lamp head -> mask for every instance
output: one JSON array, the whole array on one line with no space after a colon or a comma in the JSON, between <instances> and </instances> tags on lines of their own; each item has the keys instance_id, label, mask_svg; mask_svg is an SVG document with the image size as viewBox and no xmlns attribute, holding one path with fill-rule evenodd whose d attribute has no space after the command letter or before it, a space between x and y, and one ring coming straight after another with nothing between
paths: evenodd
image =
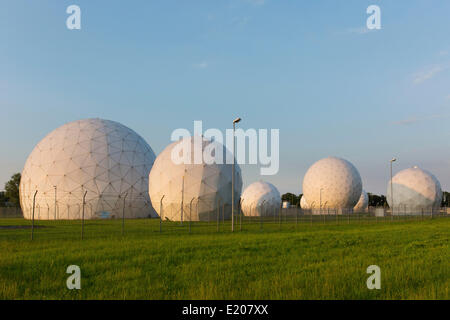
<instances>
[{"instance_id":1,"label":"lamp head","mask_svg":"<svg viewBox=\"0 0 450 320\"><path fill-rule=\"evenodd\" d=\"M233 119L233 123L237 123L241 121L241 118L238 117L238 119L237 117L234 121Z\"/></svg>"}]
</instances>

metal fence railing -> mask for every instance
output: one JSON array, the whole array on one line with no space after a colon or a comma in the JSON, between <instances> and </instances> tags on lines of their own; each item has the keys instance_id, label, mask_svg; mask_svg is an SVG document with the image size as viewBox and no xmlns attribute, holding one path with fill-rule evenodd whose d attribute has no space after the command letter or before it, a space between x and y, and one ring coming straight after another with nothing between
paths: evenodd
<instances>
[{"instance_id":1,"label":"metal fence railing","mask_svg":"<svg viewBox=\"0 0 450 320\"><path fill-rule=\"evenodd\" d=\"M85 212L83 216L82 208L75 205L64 208L64 215L58 215L62 210L57 206L52 208L44 207L47 213L43 214L39 212L40 208L35 206L35 220L23 218L21 209L13 207L0 208L0 238L19 239L71 239L125 236L130 237L156 234L217 233L230 233L232 228L231 205L215 201L191 199L182 205L175 203L162 203L160 210L161 215L152 214L152 218L145 217L136 218L131 211L127 211L127 202L122 200L122 208L118 207L115 214L102 214L94 210L92 206L85 204ZM246 216L237 204L234 214L234 232L246 232L259 231L272 232L287 230L306 230L312 226L331 225L342 226L354 224L367 224L423 221L450 217L450 208L402 208L391 213L390 209L381 207L371 207L361 212L355 212L351 210L335 209L328 208L305 210L298 207L261 209L264 214L257 216Z\"/></svg>"}]
</instances>

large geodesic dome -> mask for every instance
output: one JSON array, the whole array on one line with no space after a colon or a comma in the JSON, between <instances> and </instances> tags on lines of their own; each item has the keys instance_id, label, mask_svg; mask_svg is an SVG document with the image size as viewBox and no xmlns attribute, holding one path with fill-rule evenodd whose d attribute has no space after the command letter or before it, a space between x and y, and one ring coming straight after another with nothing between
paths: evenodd
<instances>
[{"instance_id":1,"label":"large geodesic dome","mask_svg":"<svg viewBox=\"0 0 450 320\"><path fill-rule=\"evenodd\" d=\"M83 197L85 193L84 219L129 217L130 218L148 217L156 214L152 207L148 193L148 174L155 159L155 154L143 138L129 128L117 122L100 119L86 119L68 123L51 132L37 144L25 163L20 184L20 201L25 219L31 219L33 207L33 197L36 191L35 219L81 219L83 208Z\"/></svg>"},{"instance_id":2,"label":"large geodesic dome","mask_svg":"<svg viewBox=\"0 0 450 320\"><path fill-rule=\"evenodd\" d=\"M362 212L367 210L368 209L369 199L367 192L364 190L363 189L360 197L358 201L353 210L355 211L353 212Z\"/></svg>"},{"instance_id":3,"label":"large geodesic dome","mask_svg":"<svg viewBox=\"0 0 450 320\"><path fill-rule=\"evenodd\" d=\"M392 193L393 195L394 203L393 214L415 214L428 213L440 207L442 199L442 193L441 186L438 180L434 175L427 171L416 166L398 172L392 179L393 189L391 193L391 183L389 180L387 191L387 200L390 207L392 208Z\"/></svg>"},{"instance_id":4,"label":"large geodesic dome","mask_svg":"<svg viewBox=\"0 0 450 320\"><path fill-rule=\"evenodd\" d=\"M227 219L231 217L232 189L232 155L223 144L216 141L212 141L201 136L194 136L184 138L167 146L156 159L149 176L149 193L154 208L163 220L180 221L210 221L218 218ZM237 212L242 186L241 168L236 164L235 169L234 200L236 214Z\"/></svg>"},{"instance_id":5,"label":"large geodesic dome","mask_svg":"<svg viewBox=\"0 0 450 320\"><path fill-rule=\"evenodd\" d=\"M346 160L334 157L330 157L319 160L310 167L306 173L303 182L303 193L307 200L310 207L314 209L318 209L322 208L329 209L335 209L340 212L347 211L351 211L358 201L361 195L362 189L362 183L360 175L358 171L351 163Z\"/></svg>"},{"instance_id":6,"label":"large geodesic dome","mask_svg":"<svg viewBox=\"0 0 450 320\"><path fill-rule=\"evenodd\" d=\"M257 181L248 186L244 191L241 197L241 203L242 213L246 216L272 216L275 211L279 210L281 203L281 197L279 192L277 188L272 184L267 182L261 181Z\"/></svg>"}]
</instances>

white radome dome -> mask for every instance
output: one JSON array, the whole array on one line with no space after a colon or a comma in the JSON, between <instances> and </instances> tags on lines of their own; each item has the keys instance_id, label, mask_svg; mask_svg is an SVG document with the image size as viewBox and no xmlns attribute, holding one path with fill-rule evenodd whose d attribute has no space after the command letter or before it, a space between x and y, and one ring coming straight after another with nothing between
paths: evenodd
<instances>
[{"instance_id":1,"label":"white radome dome","mask_svg":"<svg viewBox=\"0 0 450 320\"><path fill-rule=\"evenodd\" d=\"M231 157L231 153L221 143L209 140L200 136L194 136L181 139L167 146L156 159L149 176L149 193L154 208L163 220L180 221L209 221L217 218L218 206L220 219L231 217L232 165L225 162L227 157ZM234 190L235 214L237 212L242 186L242 180L240 168L236 163L235 168L235 181ZM195 154L202 154L207 153L212 155L212 161L201 159L195 161ZM189 161L174 161L172 153L178 157L183 157ZM185 155L182 150L192 150ZM221 153L224 159L219 159Z\"/></svg>"},{"instance_id":2,"label":"white radome dome","mask_svg":"<svg viewBox=\"0 0 450 320\"><path fill-rule=\"evenodd\" d=\"M304 195L301 197L300 204L301 209L310 209L310 208L307 201L306 197Z\"/></svg>"},{"instance_id":3,"label":"white radome dome","mask_svg":"<svg viewBox=\"0 0 450 320\"><path fill-rule=\"evenodd\" d=\"M25 163L20 184L20 201L25 219L32 218L33 198L36 189L35 219L82 219L82 200L86 191L85 219L122 217L124 204L126 218L137 218L155 216L148 194L148 174L155 159L154 152L141 136L129 128L117 122L99 119L85 119L65 124L51 132L37 144Z\"/></svg>"},{"instance_id":4,"label":"white radome dome","mask_svg":"<svg viewBox=\"0 0 450 320\"><path fill-rule=\"evenodd\" d=\"M399 172L392 178L394 205L394 213L418 213L423 210L428 211L431 209L440 207L442 199L442 192L440 183L434 175L427 171L415 166L416 167L406 169ZM387 200L390 207L391 207L392 202L391 184L389 180L387 191Z\"/></svg>"},{"instance_id":5,"label":"white radome dome","mask_svg":"<svg viewBox=\"0 0 450 320\"><path fill-rule=\"evenodd\" d=\"M342 209L352 209L356 204L361 196L362 188L362 183L360 175L356 168L352 164L346 160L334 157L328 157L320 160L313 164L306 173L303 182L303 193L307 200L309 205L315 209L319 208Z\"/></svg>"},{"instance_id":6,"label":"white radome dome","mask_svg":"<svg viewBox=\"0 0 450 320\"><path fill-rule=\"evenodd\" d=\"M272 216L274 212L280 208L281 202L281 196L277 188L272 184L267 182L261 181L257 181L248 186L244 191L241 197L241 203L242 213L246 216Z\"/></svg>"},{"instance_id":7,"label":"white radome dome","mask_svg":"<svg viewBox=\"0 0 450 320\"><path fill-rule=\"evenodd\" d=\"M355 211L353 212L359 212L367 210L369 201L369 198L367 192L364 190L363 189L360 197L358 201L353 210Z\"/></svg>"}]
</instances>

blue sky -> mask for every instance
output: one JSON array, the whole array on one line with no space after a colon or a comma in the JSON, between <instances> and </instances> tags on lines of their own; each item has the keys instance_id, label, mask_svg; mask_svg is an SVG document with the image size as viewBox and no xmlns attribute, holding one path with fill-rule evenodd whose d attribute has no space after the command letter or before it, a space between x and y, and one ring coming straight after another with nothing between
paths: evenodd
<instances>
[{"instance_id":1,"label":"blue sky","mask_svg":"<svg viewBox=\"0 0 450 320\"><path fill-rule=\"evenodd\" d=\"M228 129L236 116L242 116L241 128L280 128L280 170L277 175L260 177L258 166L243 166L244 186L261 178L273 183L283 192L301 192L301 182L308 167L318 159L329 156L340 156L350 161L359 169L366 191L385 194L389 171L388 160L394 156L398 158L394 172L417 164L435 174L445 190L450 190L450 0L397 1L366 0L328 1L259 0L157 1L56 1L2 0L0 4L0 106L1 110L0 189L12 173L21 171L27 157L37 142L53 129L67 122L88 117L99 117L118 121L130 127L144 137L157 154L170 142L170 133L177 128L193 129L193 120L202 120L204 128ZM367 16L366 9L372 3L381 7L381 30L369 31L365 28ZM72 4L80 5L82 13L82 30L68 30L66 8Z\"/></svg>"}]
</instances>

